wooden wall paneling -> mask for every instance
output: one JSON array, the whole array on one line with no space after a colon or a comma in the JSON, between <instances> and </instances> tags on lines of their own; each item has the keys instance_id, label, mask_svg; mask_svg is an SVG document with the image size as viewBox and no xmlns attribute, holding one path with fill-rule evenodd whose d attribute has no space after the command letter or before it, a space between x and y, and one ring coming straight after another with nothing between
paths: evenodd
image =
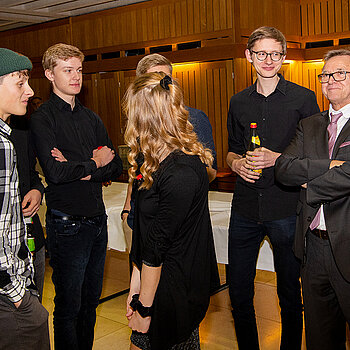
<instances>
[{"instance_id":1,"label":"wooden wall paneling","mask_svg":"<svg viewBox=\"0 0 350 350\"><path fill-rule=\"evenodd\" d=\"M184 35L188 34L188 21L187 4L188 0L186 1L181 1L181 29L182 35Z\"/></svg>"},{"instance_id":2,"label":"wooden wall paneling","mask_svg":"<svg viewBox=\"0 0 350 350\"><path fill-rule=\"evenodd\" d=\"M62 20L48 23L41 25L33 26L10 31L0 32L0 46L14 50L32 58L37 57L41 57L47 48L52 45L64 41L70 44L70 33L69 20Z\"/></svg>"},{"instance_id":3,"label":"wooden wall paneling","mask_svg":"<svg viewBox=\"0 0 350 350\"><path fill-rule=\"evenodd\" d=\"M213 126L213 131L217 153L217 158L218 166L223 167L224 161L224 157L227 157L223 153L222 124L221 103L220 74L220 68L216 68L218 69L213 69L213 99L215 120L215 126Z\"/></svg>"},{"instance_id":4,"label":"wooden wall paneling","mask_svg":"<svg viewBox=\"0 0 350 350\"><path fill-rule=\"evenodd\" d=\"M44 77L38 77L32 78L32 76L29 80L29 84L33 90L34 92L34 96L37 97L41 97L43 102L44 102L49 99L51 91L51 85L49 81L46 77L42 76Z\"/></svg>"},{"instance_id":5,"label":"wooden wall paneling","mask_svg":"<svg viewBox=\"0 0 350 350\"><path fill-rule=\"evenodd\" d=\"M342 31L349 31L349 0L342 0Z\"/></svg>"},{"instance_id":6,"label":"wooden wall paneling","mask_svg":"<svg viewBox=\"0 0 350 350\"><path fill-rule=\"evenodd\" d=\"M213 8L213 0L206 0L207 5L206 8L207 24L206 31L214 31L214 25Z\"/></svg>"},{"instance_id":7,"label":"wooden wall paneling","mask_svg":"<svg viewBox=\"0 0 350 350\"><path fill-rule=\"evenodd\" d=\"M314 2L314 7L315 25L315 34L318 35L322 33L322 27L321 10L321 4L320 2L316 2L315 4Z\"/></svg>"},{"instance_id":8,"label":"wooden wall paneling","mask_svg":"<svg viewBox=\"0 0 350 350\"><path fill-rule=\"evenodd\" d=\"M99 114L98 105L98 97L97 90L98 86L97 79L97 74L84 74L83 77L83 82L82 89L78 97L82 104L96 113Z\"/></svg>"},{"instance_id":9,"label":"wooden wall paneling","mask_svg":"<svg viewBox=\"0 0 350 350\"><path fill-rule=\"evenodd\" d=\"M216 31L221 29L221 24L226 25L225 21L226 17L227 16L221 17L220 8L220 0L213 0L212 4L213 4L212 10L213 12L213 29ZM223 11L225 10L225 6L222 10Z\"/></svg>"},{"instance_id":10,"label":"wooden wall paneling","mask_svg":"<svg viewBox=\"0 0 350 350\"><path fill-rule=\"evenodd\" d=\"M97 89L98 113L102 120L115 147L117 147L122 137L121 133L120 122L120 111L121 109L119 92L120 94L119 80L118 82L117 72L110 72L106 73L97 73Z\"/></svg>"},{"instance_id":11,"label":"wooden wall paneling","mask_svg":"<svg viewBox=\"0 0 350 350\"><path fill-rule=\"evenodd\" d=\"M221 107L219 112L221 117L220 119L221 129L221 135L222 159L220 162L221 167L226 167L226 157L228 150L228 144L227 121L227 117L229 101L231 97L228 85L228 83L233 85L232 78L232 74L227 69L227 63L225 66L219 69L220 89L220 107ZM231 76L231 82L228 81L227 76Z\"/></svg>"},{"instance_id":12,"label":"wooden wall paneling","mask_svg":"<svg viewBox=\"0 0 350 350\"><path fill-rule=\"evenodd\" d=\"M194 9L194 1L192 0L187 0L187 33L190 34L194 34L194 16L195 18Z\"/></svg>"},{"instance_id":13,"label":"wooden wall paneling","mask_svg":"<svg viewBox=\"0 0 350 350\"><path fill-rule=\"evenodd\" d=\"M322 34L326 34L329 33L328 18L328 3L326 0L322 0L320 4L321 4L321 20Z\"/></svg>"},{"instance_id":14,"label":"wooden wall paneling","mask_svg":"<svg viewBox=\"0 0 350 350\"><path fill-rule=\"evenodd\" d=\"M317 75L322 72L323 62L321 61L309 61L302 63L302 72L303 80L302 85L310 89L315 92L317 100L319 106L321 111L323 110L327 110L329 105L327 99L323 96L322 91L322 85L318 81Z\"/></svg>"},{"instance_id":15,"label":"wooden wall paneling","mask_svg":"<svg viewBox=\"0 0 350 350\"><path fill-rule=\"evenodd\" d=\"M249 11L250 7L249 5L249 1L242 1L240 0L240 24L241 28L250 28L250 21L251 17L249 15Z\"/></svg>"},{"instance_id":16,"label":"wooden wall paneling","mask_svg":"<svg viewBox=\"0 0 350 350\"><path fill-rule=\"evenodd\" d=\"M308 7L307 3L301 3L301 7L302 31L302 36L307 36L309 35L308 24Z\"/></svg>"},{"instance_id":17,"label":"wooden wall paneling","mask_svg":"<svg viewBox=\"0 0 350 350\"><path fill-rule=\"evenodd\" d=\"M342 1L340 0L334 0L335 17L336 31L337 32L341 32L342 30Z\"/></svg>"},{"instance_id":18,"label":"wooden wall paneling","mask_svg":"<svg viewBox=\"0 0 350 350\"><path fill-rule=\"evenodd\" d=\"M312 3L308 3L307 7L308 9L308 35L314 35L315 33L315 22L314 24L315 19L314 8L314 4Z\"/></svg>"},{"instance_id":19,"label":"wooden wall paneling","mask_svg":"<svg viewBox=\"0 0 350 350\"><path fill-rule=\"evenodd\" d=\"M335 28L335 13L334 4L334 0L329 0L328 3L328 13L329 29L329 33L333 33L336 31Z\"/></svg>"},{"instance_id":20,"label":"wooden wall paneling","mask_svg":"<svg viewBox=\"0 0 350 350\"><path fill-rule=\"evenodd\" d=\"M193 11L194 15L193 17L194 33L200 33L201 31L201 17L200 15L201 11L200 4L200 0L193 0Z\"/></svg>"}]
</instances>

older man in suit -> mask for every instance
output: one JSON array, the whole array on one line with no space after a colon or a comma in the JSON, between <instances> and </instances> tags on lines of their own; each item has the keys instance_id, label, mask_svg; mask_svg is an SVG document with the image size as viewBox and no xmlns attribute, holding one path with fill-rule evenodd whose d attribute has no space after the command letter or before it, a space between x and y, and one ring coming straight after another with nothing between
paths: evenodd
<instances>
[{"instance_id":1,"label":"older man in suit","mask_svg":"<svg viewBox=\"0 0 350 350\"><path fill-rule=\"evenodd\" d=\"M298 215L294 249L297 257L302 260L302 279L305 310L306 340L308 350L345 350L346 322L350 322L350 121L350 50L331 50L324 57L325 63L322 72L318 77L321 84L323 94L330 102L329 110L300 121L295 138L277 161L275 170L277 179L284 185L304 187L301 192L297 215Z\"/></svg>"}]
</instances>

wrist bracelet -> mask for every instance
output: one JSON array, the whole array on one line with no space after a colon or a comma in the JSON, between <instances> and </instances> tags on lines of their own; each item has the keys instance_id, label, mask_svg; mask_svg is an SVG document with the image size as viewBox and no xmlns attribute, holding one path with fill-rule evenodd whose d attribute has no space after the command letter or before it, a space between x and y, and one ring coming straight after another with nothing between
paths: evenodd
<instances>
[{"instance_id":1,"label":"wrist bracelet","mask_svg":"<svg viewBox=\"0 0 350 350\"><path fill-rule=\"evenodd\" d=\"M123 221L123 214L125 213L129 214L130 212L130 210L123 209L121 213L121 218Z\"/></svg>"}]
</instances>

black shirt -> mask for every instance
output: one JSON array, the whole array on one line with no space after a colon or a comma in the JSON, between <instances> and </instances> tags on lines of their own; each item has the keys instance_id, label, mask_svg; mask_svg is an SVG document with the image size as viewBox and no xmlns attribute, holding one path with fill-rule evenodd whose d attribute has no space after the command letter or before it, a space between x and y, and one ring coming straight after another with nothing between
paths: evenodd
<instances>
[{"instance_id":1,"label":"black shirt","mask_svg":"<svg viewBox=\"0 0 350 350\"><path fill-rule=\"evenodd\" d=\"M231 98L227 121L229 138L228 139L228 151L241 155L245 154L249 144L250 122L257 122L257 130L262 146L276 152L282 153L295 134L296 128L300 119L316 114L319 110L314 92L291 82L287 81L279 74L280 79L275 91L266 97L258 93L256 89L256 83L237 94ZM278 220L295 214L297 201L299 196L299 188L285 187L275 182L274 173L274 167L263 169L261 178L253 184L249 183L238 177L235 188L233 202L233 207L236 212L245 217L258 221Z\"/></svg>"},{"instance_id":2,"label":"black shirt","mask_svg":"<svg viewBox=\"0 0 350 350\"><path fill-rule=\"evenodd\" d=\"M18 116L12 115L10 121L10 125L12 129L10 139L14 145L17 157L17 169L19 177L19 187L22 202L24 197L30 190L35 189L41 192L42 196L44 193L44 187L38 173L35 169L36 159L33 149L27 124L22 122L26 120L24 116ZM32 233L35 239L35 250L38 251L44 246L45 240L43 231L38 214L36 214L32 217L34 229Z\"/></svg>"},{"instance_id":3,"label":"black shirt","mask_svg":"<svg viewBox=\"0 0 350 350\"><path fill-rule=\"evenodd\" d=\"M204 317L209 304L210 293L219 283L211 224L208 205L208 178L205 166L197 156L186 155L178 150L168 156L161 164L154 176L154 182L150 190L137 190L135 206L135 217L131 255L132 261L141 269L142 261L151 266L162 266L161 276L153 303L154 309L149 332L152 349L159 350L168 349L173 345L187 340L192 332L199 324Z\"/></svg>"},{"instance_id":4,"label":"black shirt","mask_svg":"<svg viewBox=\"0 0 350 350\"><path fill-rule=\"evenodd\" d=\"M91 159L93 155L93 150L105 145L114 150L114 148L101 119L93 112L81 104L76 97L73 112L71 106L52 92L49 100L41 105L31 117L31 126L32 136L36 151L48 185L45 192L45 196L48 209L55 209L71 215L76 215L92 217L103 214L105 210L102 195L102 182L111 180L115 181L120 175L122 171L122 162L117 154L111 163L104 167L97 169L95 162ZM54 147L58 148L68 162L57 162L51 155L51 151ZM91 174L91 180L79 180Z\"/></svg>"}]
</instances>

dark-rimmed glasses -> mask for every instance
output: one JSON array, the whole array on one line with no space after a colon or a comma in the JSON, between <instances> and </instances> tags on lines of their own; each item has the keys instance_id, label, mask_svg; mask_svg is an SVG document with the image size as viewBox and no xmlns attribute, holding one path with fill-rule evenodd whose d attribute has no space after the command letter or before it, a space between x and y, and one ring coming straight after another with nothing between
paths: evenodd
<instances>
[{"instance_id":1,"label":"dark-rimmed glasses","mask_svg":"<svg viewBox=\"0 0 350 350\"><path fill-rule=\"evenodd\" d=\"M275 62L276 62L280 61L284 54L280 52L274 52L268 53L264 51L255 51L251 50L250 52L255 54L257 58L260 61L264 61L269 55L271 59L271 60Z\"/></svg>"},{"instance_id":2,"label":"dark-rimmed glasses","mask_svg":"<svg viewBox=\"0 0 350 350\"><path fill-rule=\"evenodd\" d=\"M329 73L322 73L318 75L318 79L320 83L328 83L331 76L333 79L333 80L338 82L340 81L344 81L346 78L346 74L349 73L350 73L349 71L335 71L337 72Z\"/></svg>"}]
</instances>

